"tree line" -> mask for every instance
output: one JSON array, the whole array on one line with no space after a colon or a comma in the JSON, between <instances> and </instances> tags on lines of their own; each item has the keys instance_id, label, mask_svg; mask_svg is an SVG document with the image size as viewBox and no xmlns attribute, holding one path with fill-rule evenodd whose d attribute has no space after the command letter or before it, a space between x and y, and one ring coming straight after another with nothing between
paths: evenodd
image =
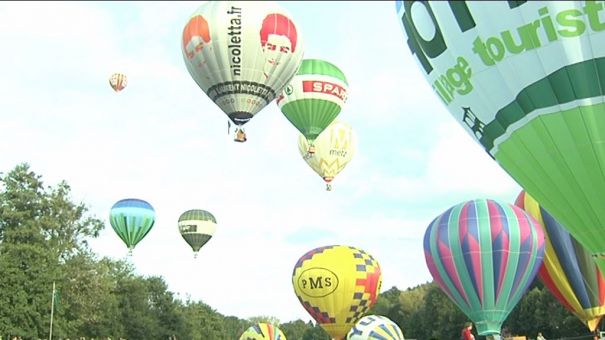
<instances>
[{"instance_id":1,"label":"tree line","mask_svg":"<svg viewBox=\"0 0 605 340\"><path fill-rule=\"evenodd\" d=\"M135 274L133 266L125 261L98 257L88 246L87 240L98 236L104 225L103 221L90 215L86 204L72 202L70 186L64 180L53 186L45 186L41 176L32 171L27 163L22 163L0 177L0 337L6 340L18 335L23 339L47 339L49 334L52 282L56 284L55 305L53 313L53 339L105 339L151 340L155 339L202 340L237 340L242 332L256 322L270 322L280 327L289 340L330 340L329 336L314 322L299 320L282 322L274 316L259 316L246 319L223 315L202 301L182 300L169 291L164 278L157 276L146 277ZM459 339L460 331L467 318L432 281L402 291L393 287L381 293L376 304L368 313L387 316L399 325L407 339ZM514 335L525 335L532 339L540 331L550 339L588 334L588 330L575 316L561 306L537 279L505 322L503 330Z\"/></svg>"}]
</instances>

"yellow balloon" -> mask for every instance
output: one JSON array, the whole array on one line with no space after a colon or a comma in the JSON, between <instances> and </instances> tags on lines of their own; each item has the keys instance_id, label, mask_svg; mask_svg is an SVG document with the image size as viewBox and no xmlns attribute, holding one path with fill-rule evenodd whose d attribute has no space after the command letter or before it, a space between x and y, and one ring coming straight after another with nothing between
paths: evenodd
<instances>
[{"instance_id":1,"label":"yellow balloon","mask_svg":"<svg viewBox=\"0 0 605 340\"><path fill-rule=\"evenodd\" d=\"M331 182L335 176L339 174L350 161L355 154L357 142L355 133L349 124L340 120L336 119L318 136L314 143L315 149L315 153L308 153L309 147L306 137L302 134L299 135L298 142L299 151L305 162L327 183L327 190L331 190Z\"/></svg>"},{"instance_id":2,"label":"yellow balloon","mask_svg":"<svg viewBox=\"0 0 605 340\"><path fill-rule=\"evenodd\" d=\"M314 249L308 252L299 259L294 268L292 282L295 293L305 309L333 339L343 339L356 322L371 308L376 301L382 282L382 276L379 264L373 257L364 251L355 247L339 245L333 245Z\"/></svg>"}]
</instances>

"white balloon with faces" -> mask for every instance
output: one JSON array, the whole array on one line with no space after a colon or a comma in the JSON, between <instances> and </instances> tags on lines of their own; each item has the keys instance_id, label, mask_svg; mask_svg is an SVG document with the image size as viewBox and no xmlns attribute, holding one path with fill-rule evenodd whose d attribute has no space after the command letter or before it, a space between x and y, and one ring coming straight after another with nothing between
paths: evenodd
<instances>
[{"instance_id":1,"label":"white balloon with faces","mask_svg":"<svg viewBox=\"0 0 605 340\"><path fill-rule=\"evenodd\" d=\"M247 123L250 119L271 102L296 73L303 59L304 45L300 30L289 13L275 2L269 1L258 2L220 1L208 1L199 7L188 20L183 30L182 43L183 58L190 74L197 84L210 98L235 124L240 126Z\"/></svg>"}]
</instances>

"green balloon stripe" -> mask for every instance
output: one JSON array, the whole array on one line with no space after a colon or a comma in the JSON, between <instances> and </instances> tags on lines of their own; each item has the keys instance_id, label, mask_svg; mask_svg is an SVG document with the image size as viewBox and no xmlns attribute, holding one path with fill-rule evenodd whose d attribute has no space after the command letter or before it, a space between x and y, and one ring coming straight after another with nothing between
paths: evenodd
<instances>
[{"instance_id":1,"label":"green balloon stripe","mask_svg":"<svg viewBox=\"0 0 605 340\"><path fill-rule=\"evenodd\" d=\"M548 211L552 213L593 256L605 253L605 242L602 236L605 225L605 187L605 163L605 132L602 128L605 124L605 104L598 103L543 115L534 119L518 130L499 146L496 160L520 183L524 183L524 188ZM601 270L605 270L605 264L597 257L597 263Z\"/></svg>"},{"instance_id":2,"label":"green balloon stripe","mask_svg":"<svg viewBox=\"0 0 605 340\"><path fill-rule=\"evenodd\" d=\"M318 99L300 99L284 104L281 109L287 119L310 141L315 140L319 134L325 130L334 120L341 111L341 107L337 104L328 100Z\"/></svg>"},{"instance_id":3,"label":"green balloon stripe","mask_svg":"<svg viewBox=\"0 0 605 340\"><path fill-rule=\"evenodd\" d=\"M140 215L131 215L132 211L132 207L129 214L117 211L112 212L110 218L110 222L114 230L117 234L127 246L129 249L133 249L147 234L151 229L155 221L155 217L152 215L148 216Z\"/></svg>"},{"instance_id":4,"label":"green balloon stripe","mask_svg":"<svg viewBox=\"0 0 605 340\"><path fill-rule=\"evenodd\" d=\"M337 67L331 63L326 61L315 59L304 59L296 75L316 74L330 76L338 79L348 85L347 79L342 71Z\"/></svg>"},{"instance_id":5,"label":"green balloon stripe","mask_svg":"<svg viewBox=\"0 0 605 340\"><path fill-rule=\"evenodd\" d=\"M498 111L493 121L486 124L483 130L483 135L478 141L488 150L492 150L495 139L506 134L506 130L514 123L520 120L536 110L556 107L561 104L569 103L579 99L584 99L598 97L605 95L605 58L596 58L573 64L567 65L543 78L522 89L513 101Z\"/></svg>"},{"instance_id":6,"label":"green balloon stripe","mask_svg":"<svg viewBox=\"0 0 605 340\"><path fill-rule=\"evenodd\" d=\"M481 270L483 286L481 290L483 294L481 297L481 308L488 311L493 310L496 304L495 297L495 289L493 284L494 280L493 250L492 246L491 225L489 209L486 201L483 201L482 204L475 204L476 211L475 216L479 220L475 223L479 226L478 231L478 242L480 243L481 255L481 262L489 265L481 266Z\"/></svg>"},{"instance_id":7,"label":"green balloon stripe","mask_svg":"<svg viewBox=\"0 0 605 340\"><path fill-rule=\"evenodd\" d=\"M212 236L207 234L195 233L183 233L182 236L188 244L192 247L193 251L197 252L210 240Z\"/></svg>"},{"instance_id":8,"label":"green balloon stripe","mask_svg":"<svg viewBox=\"0 0 605 340\"><path fill-rule=\"evenodd\" d=\"M187 211L180 215L179 219L178 220L179 222L187 220L194 220L211 221L215 223L217 223L215 217L209 212L204 210L198 209L193 209Z\"/></svg>"},{"instance_id":9,"label":"green balloon stripe","mask_svg":"<svg viewBox=\"0 0 605 340\"><path fill-rule=\"evenodd\" d=\"M519 260L519 254L521 245L520 242L520 228L518 220L512 209L503 209L503 213L505 214L510 236L509 239L509 250L508 261L505 269L507 273L518 273L517 269ZM506 275L504 280L502 286L498 299L494 304L498 309L510 311L510 305L517 303L513 300L511 300L511 294L516 277L516 275ZM503 321L508 313L506 313L503 318L499 319Z\"/></svg>"}]
</instances>

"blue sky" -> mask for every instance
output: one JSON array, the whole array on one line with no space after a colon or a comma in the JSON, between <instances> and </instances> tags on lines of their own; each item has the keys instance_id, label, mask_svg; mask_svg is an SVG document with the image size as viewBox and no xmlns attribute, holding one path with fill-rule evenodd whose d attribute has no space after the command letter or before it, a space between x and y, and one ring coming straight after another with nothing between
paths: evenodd
<instances>
[{"instance_id":1,"label":"blue sky","mask_svg":"<svg viewBox=\"0 0 605 340\"><path fill-rule=\"evenodd\" d=\"M475 198L490 198L513 202L520 188L453 119L427 84L404 41L393 2L279 2L292 13L305 42L305 58L321 58L336 64L346 74L350 87L349 98L339 118L351 124L359 139L356 156L333 182L335 190L326 193L323 181L304 163L297 150L298 132L272 102L246 125L248 142L236 144L226 130L227 118L196 85L183 63L180 47L181 30L200 2L0 2L0 89L1 97L0 172L26 161L51 186L64 179L72 186L73 200L86 202L93 214L107 222L104 232L90 244L97 254L117 259L126 258L127 251L108 223L109 208L119 199L133 197L144 199L154 206L157 216L155 226L129 259L141 275L161 275L180 298L200 299L222 313L243 318L267 314L283 320L311 319L297 300L290 282L293 265L309 249L331 244L347 244L366 250L380 262L383 273L383 291L395 285L402 290L431 280L423 255L422 238L430 221L456 203ZM195 259L177 230L177 218L183 211L196 208L211 211L218 221L216 234ZM106 83L110 74L117 71L126 73L130 84L118 95Z\"/></svg>"}]
</instances>

